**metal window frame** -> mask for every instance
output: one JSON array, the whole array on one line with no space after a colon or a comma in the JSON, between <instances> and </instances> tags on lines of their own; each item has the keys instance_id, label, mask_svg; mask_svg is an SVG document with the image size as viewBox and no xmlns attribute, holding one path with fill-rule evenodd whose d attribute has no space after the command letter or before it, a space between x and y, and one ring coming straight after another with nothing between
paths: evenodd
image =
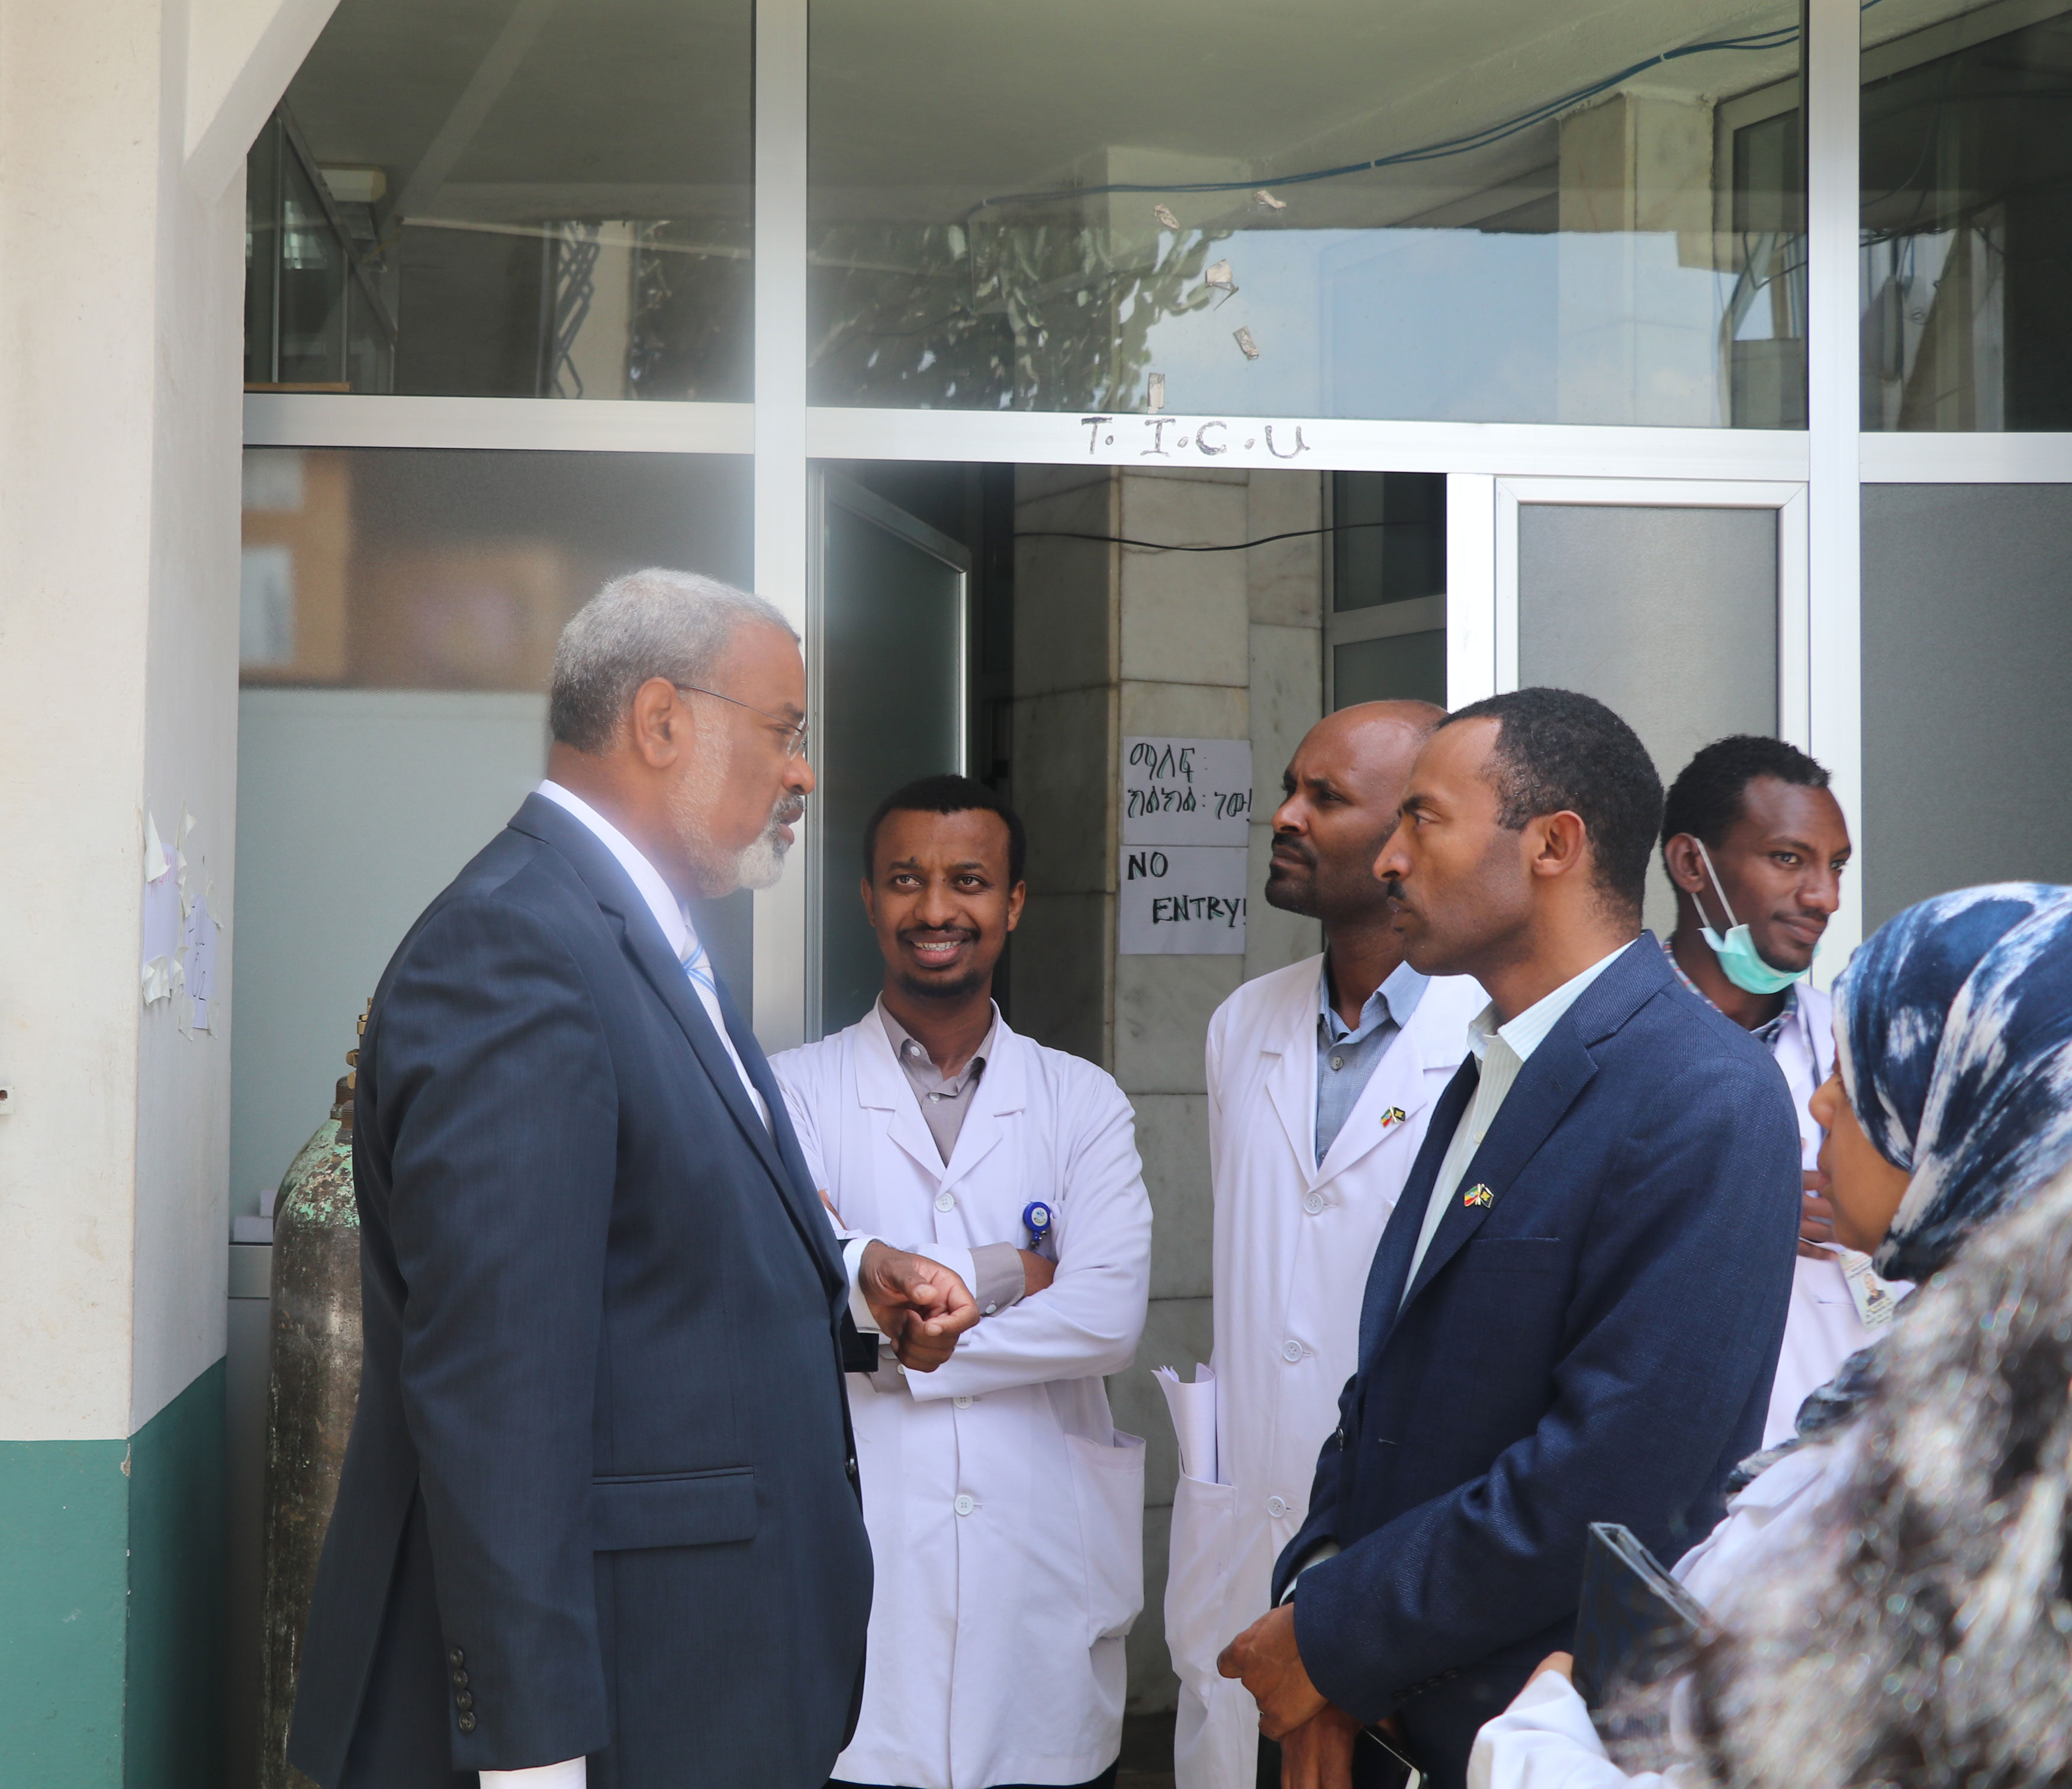
<instances>
[{"instance_id":1,"label":"metal window frame","mask_svg":"<svg viewBox=\"0 0 2072 1789\"><path fill-rule=\"evenodd\" d=\"M873 524L950 567L957 578L956 660L958 725L955 771L968 775L972 684L970 607L972 558L964 546L849 479L813 467L808 468L808 500L812 520L808 545L805 637L808 714L812 737L826 740L825 574L828 508L837 507ZM802 973L802 1042L816 1041L822 1034L824 906L820 862L828 847L824 806L808 801L800 844L802 859L796 881L805 894L804 930L793 949Z\"/></svg>"},{"instance_id":2,"label":"metal window frame","mask_svg":"<svg viewBox=\"0 0 2072 1789\"><path fill-rule=\"evenodd\" d=\"M898 410L812 406L807 401L808 0L756 0L754 25L754 394L750 404L254 393L244 399L249 446L662 452L753 455L755 582L810 639L815 463L837 459L1244 467L1443 473L1448 475L1448 699L1454 706L1494 690L1498 652L1499 507L1566 481L1636 481L1700 502L1700 490L1789 486L1801 496L1775 506L1803 516L1806 633L1803 740L1830 767L1863 854L1861 791L1860 598L1861 483L2072 483L2072 434L1863 434L1859 429L1857 344L1859 83L1890 53L1861 54L1860 0L1807 0L1806 90L1808 259L1808 426L1803 432L1317 418ZM811 842L796 872L755 898L754 1024L771 1048L804 1039L809 1012ZM1860 927L1860 875L1848 878L1832 936L1854 940ZM2008 0L1993 15L2010 19L2030 0Z\"/></svg>"}]
</instances>

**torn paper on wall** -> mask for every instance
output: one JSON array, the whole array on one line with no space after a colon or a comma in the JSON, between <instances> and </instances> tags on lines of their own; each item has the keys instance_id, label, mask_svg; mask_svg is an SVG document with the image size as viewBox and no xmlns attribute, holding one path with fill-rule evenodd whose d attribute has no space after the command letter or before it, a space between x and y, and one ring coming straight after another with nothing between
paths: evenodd
<instances>
[{"instance_id":1,"label":"torn paper on wall","mask_svg":"<svg viewBox=\"0 0 2072 1789\"><path fill-rule=\"evenodd\" d=\"M1147 376L1147 408L1151 413L1157 414L1164 411L1166 400L1165 373L1153 371Z\"/></svg>"},{"instance_id":2,"label":"torn paper on wall","mask_svg":"<svg viewBox=\"0 0 2072 1789\"><path fill-rule=\"evenodd\" d=\"M216 969L219 927L211 914L206 890L195 897L186 915L182 932L182 964L184 972L184 985L178 997L179 1025L183 1035L212 1031L215 1006L212 993Z\"/></svg>"},{"instance_id":3,"label":"torn paper on wall","mask_svg":"<svg viewBox=\"0 0 2072 1789\"><path fill-rule=\"evenodd\" d=\"M168 859L152 816L146 815L145 882L143 900L141 981L143 999L147 1006L174 996L185 979L180 962L182 910L178 876Z\"/></svg>"},{"instance_id":4,"label":"torn paper on wall","mask_svg":"<svg viewBox=\"0 0 2072 1789\"><path fill-rule=\"evenodd\" d=\"M1259 205L1277 212L1288 209L1287 202L1280 199L1264 189L1255 191L1253 197Z\"/></svg>"},{"instance_id":5,"label":"torn paper on wall","mask_svg":"<svg viewBox=\"0 0 2072 1789\"><path fill-rule=\"evenodd\" d=\"M1235 282L1231 262L1224 258L1210 265L1204 272L1203 279L1206 286L1220 293L1219 305L1236 294L1239 289Z\"/></svg>"},{"instance_id":6,"label":"torn paper on wall","mask_svg":"<svg viewBox=\"0 0 2072 1789\"><path fill-rule=\"evenodd\" d=\"M1182 228L1174 213L1161 203L1153 207L1154 216L1159 223L1167 229L1177 231Z\"/></svg>"},{"instance_id":7,"label":"torn paper on wall","mask_svg":"<svg viewBox=\"0 0 2072 1789\"><path fill-rule=\"evenodd\" d=\"M1233 333L1233 339L1248 360L1255 360L1260 357L1260 351L1248 327L1240 327Z\"/></svg>"}]
</instances>

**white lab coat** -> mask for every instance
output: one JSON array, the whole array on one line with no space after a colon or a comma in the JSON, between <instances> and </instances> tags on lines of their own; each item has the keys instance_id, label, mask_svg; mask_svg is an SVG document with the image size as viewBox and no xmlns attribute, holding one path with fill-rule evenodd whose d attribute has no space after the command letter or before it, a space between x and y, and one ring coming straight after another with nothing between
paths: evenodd
<instances>
[{"instance_id":1,"label":"white lab coat","mask_svg":"<svg viewBox=\"0 0 2072 1789\"><path fill-rule=\"evenodd\" d=\"M1772 1388L1762 1446L1770 1448L1794 1433L1797 1413L1806 1396L1832 1378L1848 1355L1868 1345L1873 1336L1860 1321L1842 1265L1835 1257L1816 1261L1801 1256L1794 1260L1794 1285L1783 1342ZM1773 1052L1790 1086L1801 1130L1803 1167L1815 1169L1823 1132L1810 1112L1810 1098L1833 1069L1836 1053L1830 997L1801 982L1795 1018L1780 1030Z\"/></svg>"},{"instance_id":2,"label":"white lab coat","mask_svg":"<svg viewBox=\"0 0 2072 1789\"><path fill-rule=\"evenodd\" d=\"M1375 1246L1424 1137L1430 1111L1466 1055L1466 1025L1487 1004L1485 992L1470 977L1437 977L1429 985L1407 1028L1391 1043L1321 1166L1314 1158L1320 955L1242 985L1212 1017L1207 1050L1214 1226L1214 1373L1219 1483L1182 1475L1174 1495L1166 1611L1168 1643L1182 1685L1174 1745L1177 1789L1252 1789L1258 1742L1256 1705L1241 1684L1217 1675L1218 1651L1268 1607L1272 1563L1304 1520L1320 1447L1335 1426L1338 1396L1356 1364L1358 1316Z\"/></svg>"},{"instance_id":3,"label":"white lab coat","mask_svg":"<svg viewBox=\"0 0 2072 1789\"><path fill-rule=\"evenodd\" d=\"M1151 1219L1128 1102L1112 1080L1091 1063L1018 1036L1002 1022L948 1164L945 1166L875 1010L841 1034L772 1059L806 1157L847 1228L935 1255L971 1279L970 1248L993 1242L1027 1246L1022 1211L1039 1199L1054 1211L1053 1285L982 1321L935 1373L906 1376L904 1390L880 1392L864 1375L848 1379L865 1511L876 1566L865 1695L858 1728L833 1771L842 1780L935 1789L1086 1782L1108 1766L1118 1753L1126 1681L1123 1639L1142 1604L1143 1442L1113 1429L1102 1378L1131 1363L1146 1315Z\"/></svg>"}]
</instances>

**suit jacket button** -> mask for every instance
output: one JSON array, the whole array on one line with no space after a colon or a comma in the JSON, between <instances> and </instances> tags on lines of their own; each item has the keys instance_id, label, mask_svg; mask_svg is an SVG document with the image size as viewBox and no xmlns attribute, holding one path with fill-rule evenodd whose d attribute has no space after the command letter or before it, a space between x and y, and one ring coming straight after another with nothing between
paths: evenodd
<instances>
[{"instance_id":1,"label":"suit jacket button","mask_svg":"<svg viewBox=\"0 0 2072 1789\"><path fill-rule=\"evenodd\" d=\"M845 1474L853 1483L857 1480L858 1474L857 1463L854 1457L851 1456L845 1461Z\"/></svg>"},{"instance_id":2,"label":"suit jacket button","mask_svg":"<svg viewBox=\"0 0 2072 1789\"><path fill-rule=\"evenodd\" d=\"M471 1709L475 1703L471 1691L462 1690L456 1692L454 1699L457 1707L462 1711Z\"/></svg>"},{"instance_id":3,"label":"suit jacket button","mask_svg":"<svg viewBox=\"0 0 2072 1789\"><path fill-rule=\"evenodd\" d=\"M458 1725L460 1731L464 1733L471 1733L476 1728L476 1718L472 1713L464 1712L458 1716Z\"/></svg>"},{"instance_id":4,"label":"suit jacket button","mask_svg":"<svg viewBox=\"0 0 2072 1789\"><path fill-rule=\"evenodd\" d=\"M457 1689L465 1689L469 1686L471 1680L467 1672L464 1670L456 1670L452 1674L452 1683Z\"/></svg>"},{"instance_id":5,"label":"suit jacket button","mask_svg":"<svg viewBox=\"0 0 2072 1789\"><path fill-rule=\"evenodd\" d=\"M465 1663L465 1654L460 1647L455 1647L450 1649L449 1655L450 1664L456 1668L461 1667Z\"/></svg>"}]
</instances>

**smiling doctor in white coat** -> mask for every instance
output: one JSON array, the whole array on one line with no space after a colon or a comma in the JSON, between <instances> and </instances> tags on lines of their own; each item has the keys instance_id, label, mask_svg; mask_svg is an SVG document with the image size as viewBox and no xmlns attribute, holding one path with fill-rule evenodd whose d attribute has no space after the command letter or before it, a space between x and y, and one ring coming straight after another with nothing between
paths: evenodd
<instances>
[{"instance_id":1,"label":"smiling doctor in white coat","mask_svg":"<svg viewBox=\"0 0 2072 1789\"><path fill-rule=\"evenodd\" d=\"M836 1766L834 1783L935 1789L1111 1782L1120 1748L1125 1681L1124 1637L1142 1604L1143 1442L1113 1429L1102 1378L1131 1363L1146 1315L1151 1222L1128 1100L1104 1071L1013 1033L991 1000L992 973L1022 907L1021 822L983 784L944 775L911 784L887 798L866 830L864 900L886 964L879 1002L847 1030L771 1059L808 1161L845 1233L903 1237L962 1274L985 1314L942 1367L908 1378L886 1352L878 1372L849 1380L864 1507L876 1568L860 1725Z\"/></svg>"},{"instance_id":2,"label":"smiling doctor in white coat","mask_svg":"<svg viewBox=\"0 0 2072 1789\"><path fill-rule=\"evenodd\" d=\"M1186 1460L1174 1499L1165 1614L1168 1642L1182 1685L1174 1740L1177 1789L1244 1789L1279 1777L1278 1751L1260 1739L1257 1708L1241 1683L1218 1676L1219 1651L1268 1609L1272 1565L1305 1516L1319 1448L1336 1425L1338 1395L1355 1367L1360 1302L1377 1241L1422 1142L1430 1109L1466 1054L1466 1026L1488 998L1470 977L1426 978L1403 962L1388 899L1371 867L1396 822L1402 786L1418 750L1444 711L1420 701L1361 704L1327 717L1309 732L1286 770L1265 894L1270 904L1322 920L1325 952L1244 984L1211 1018L1207 1052L1214 1225L1214 1381L1170 1388L1177 1404L1214 1403L1215 1461Z\"/></svg>"}]
</instances>

